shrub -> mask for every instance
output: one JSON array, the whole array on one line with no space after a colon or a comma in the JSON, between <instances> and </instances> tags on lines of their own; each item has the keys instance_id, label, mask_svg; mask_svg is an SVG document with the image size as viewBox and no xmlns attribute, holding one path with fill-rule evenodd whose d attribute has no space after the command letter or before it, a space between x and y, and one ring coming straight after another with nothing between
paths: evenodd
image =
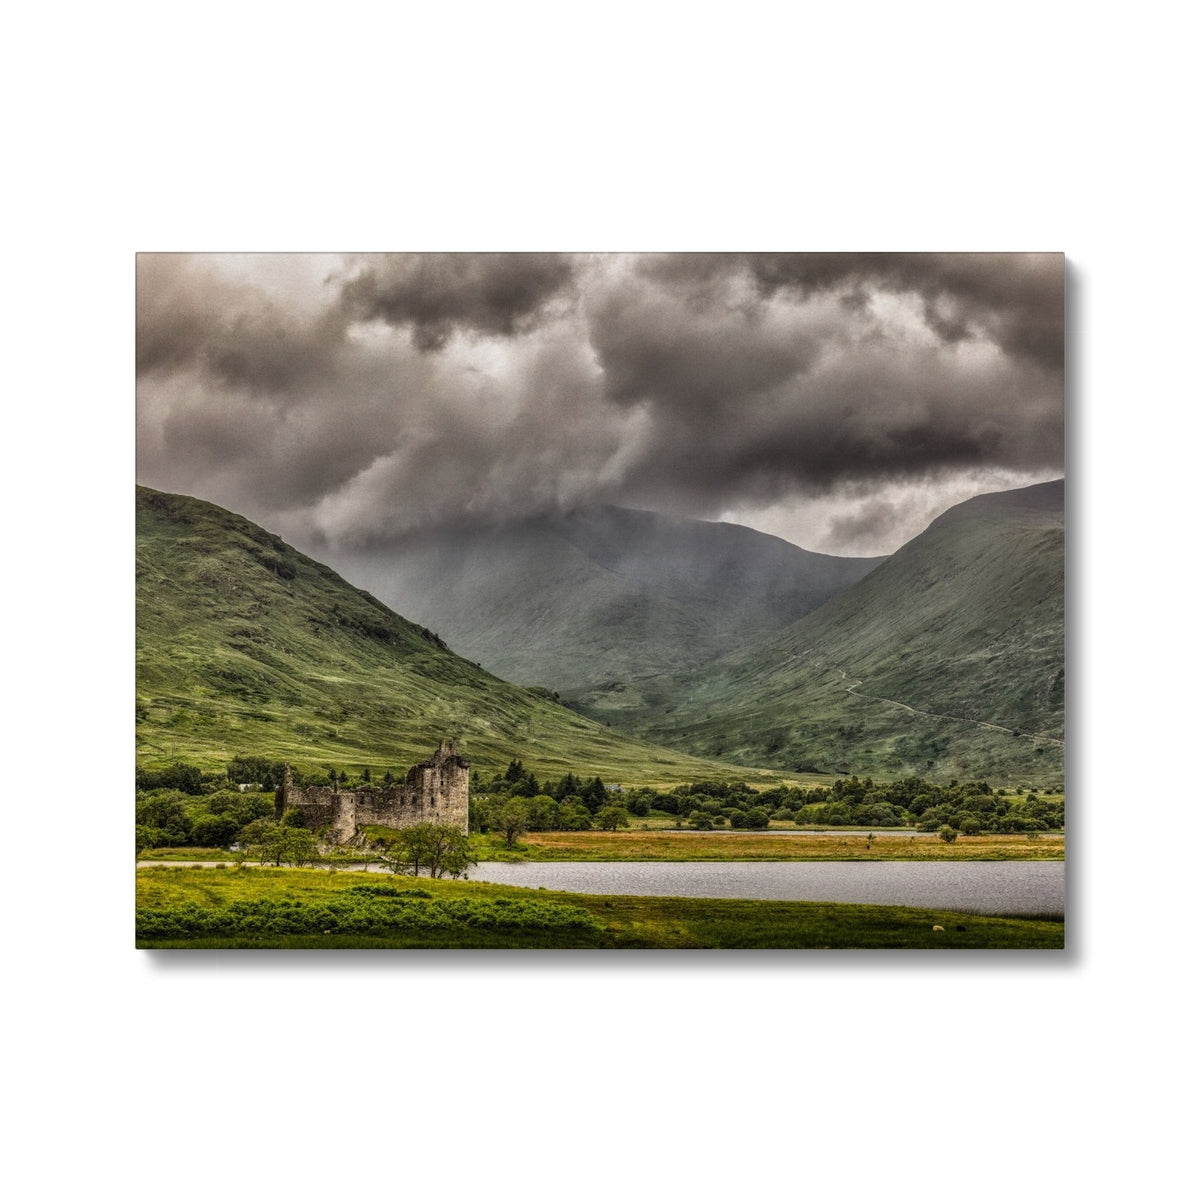
<instances>
[{"instance_id":1,"label":"shrub","mask_svg":"<svg viewBox=\"0 0 1200 1200\"><path fill-rule=\"evenodd\" d=\"M202 814L193 823L191 833L191 841L193 845L204 847L217 847L229 845L236 837L240 823L231 815Z\"/></svg>"},{"instance_id":2,"label":"shrub","mask_svg":"<svg viewBox=\"0 0 1200 1200\"><path fill-rule=\"evenodd\" d=\"M957 839L958 831L948 824L940 827L938 831L938 835L940 839L947 843L952 843Z\"/></svg>"},{"instance_id":3,"label":"shrub","mask_svg":"<svg viewBox=\"0 0 1200 1200\"><path fill-rule=\"evenodd\" d=\"M277 899L235 901L223 908L206 908L191 901L160 908L138 908L137 935L143 939L181 939L190 937L328 933L367 934L389 929L474 927L479 928L562 928L595 929L602 928L585 908L542 900L432 899L420 890L400 891L381 884L349 888L345 894L312 901Z\"/></svg>"},{"instance_id":4,"label":"shrub","mask_svg":"<svg viewBox=\"0 0 1200 1200\"><path fill-rule=\"evenodd\" d=\"M592 828L592 819L589 810L581 804L562 804L560 815L561 826L565 830L586 830Z\"/></svg>"}]
</instances>

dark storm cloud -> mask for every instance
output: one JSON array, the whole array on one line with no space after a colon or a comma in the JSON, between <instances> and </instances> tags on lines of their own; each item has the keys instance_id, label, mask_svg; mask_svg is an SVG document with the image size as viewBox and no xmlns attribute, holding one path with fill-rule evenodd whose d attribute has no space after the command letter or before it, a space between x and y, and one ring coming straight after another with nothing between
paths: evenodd
<instances>
[{"instance_id":1,"label":"dark storm cloud","mask_svg":"<svg viewBox=\"0 0 1200 1200\"><path fill-rule=\"evenodd\" d=\"M605 370L607 395L621 404L651 399L686 414L704 412L740 396L750 396L807 369L819 347L812 333L771 322L763 304L744 306L727 293L701 288L651 288L633 275L608 288L589 311L591 340Z\"/></svg>"},{"instance_id":2,"label":"dark storm cloud","mask_svg":"<svg viewBox=\"0 0 1200 1200\"><path fill-rule=\"evenodd\" d=\"M713 517L728 511L775 510L845 495L851 516L829 523L830 541L863 546L904 506L899 487L943 498L948 481L1056 471L1062 463L1062 259L1055 255L481 255L449 254L312 259L145 255L138 257L138 477L152 486L204 496L302 540L370 546L430 524L480 521L607 501Z\"/></svg>"},{"instance_id":3,"label":"dark storm cloud","mask_svg":"<svg viewBox=\"0 0 1200 1200\"><path fill-rule=\"evenodd\" d=\"M1064 258L1059 254L934 253L816 254L814 253L746 255L747 265L765 296L792 289L806 296L819 291L840 291L849 301L860 304L870 291L909 292L921 298L928 327L947 343L956 343L970 336L982 336L994 341L1010 356L1030 358L1046 369L1062 371L1064 350Z\"/></svg>"},{"instance_id":4,"label":"dark storm cloud","mask_svg":"<svg viewBox=\"0 0 1200 1200\"><path fill-rule=\"evenodd\" d=\"M961 256L791 255L650 255L589 305L590 331L610 400L646 413L643 452L627 474L627 483L649 502L662 503L674 492L694 507L707 496L716 505L750 499L768 503L790 493L822 493L847 481L925 476L929 473L987 466L1043 469L1061 463L1063 448L1061 373L1061 259L1057 256ZM876 303L886 293L901 306L894 315ZM1050 329L1037 328L1043 314Z\"/></svg>"},{"instance_id":5,"label":"dark storm cloud","mask_svg":"<svg viewBox=\"0 0 1200 1200\"><path fill-rule=\"evenodd\" d=\"M306 315L295 312L285 303L255 288L225 280L202 256L141 254L137 261L136 365L139 377L197 367L208 374L218 386L283 393L332 375L333 358L345 335L346 319L336 308Z\"/></svg>"},{"instance_id":6,"label":"dark storm cloud","mask_svg":"<svg viewBox=\"0 0 1200 1200\"><path fill-rule=\"evenodd\" d=\"M440 350L454 332L470 332L508 337L529 326L549 302L569 289L573 276L572 259L562 254L497 253L489 254L436 253L377 256L363 262L342 287L342 297L349 313L359 320L382 320L393 326L410 328L414 344L423 351Z\"/></svg>"}]
</instances>

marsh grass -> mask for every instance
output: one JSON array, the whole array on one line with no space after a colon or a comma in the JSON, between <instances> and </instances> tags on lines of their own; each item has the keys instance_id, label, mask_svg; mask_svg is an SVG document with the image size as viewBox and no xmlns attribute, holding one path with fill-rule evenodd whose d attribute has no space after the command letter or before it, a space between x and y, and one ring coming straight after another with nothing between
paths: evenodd
<instances>
[{"instance_id":1,"label":"marsh grass","mask_svg":"<svg viewBox=\"0 0 1200 1200\"><path fill-rule=\"evenodd\" d=\"M221 872L180 867L137 872L138 909L147 925L165 932L137 940L140 948L235 949L399 949L403 948L586 949L1061 949L1065 943L1062 920L991 917L903 907L767 901L584 895L457 881L393 879L364 885L387 905L411 909L423 903L442 915L406 926L383 924L327 933L268 929L170 934L167 920L155 925L156 915L181 910L228 914L236 905L249 912L329 910L364 895L363 875L259 867ZM521 919L502 925L496 914L506 906ZM454 918L455 914L484 914L481 924Z\"/></svg>"},{"instance_id":2,"label":"marsh grass","mask_svg":"<svg viewBox=\"0 0 1200 1200\"><path fill-rule=\"evenodd\" d=\"M612 833L593 831L576 832L540 832L523 834L515 850L505 850L502 838L494 835L479 839L476 849L479 860L512 861L947 861L1060 860L1064 859L1064 836L1048 834L1031 843L1024 834L1000 834L958 838L954 843L919 835L877 836L869 843L866 831L819 835L645 831L635 830Z\"/></svg>"}]
</instances>

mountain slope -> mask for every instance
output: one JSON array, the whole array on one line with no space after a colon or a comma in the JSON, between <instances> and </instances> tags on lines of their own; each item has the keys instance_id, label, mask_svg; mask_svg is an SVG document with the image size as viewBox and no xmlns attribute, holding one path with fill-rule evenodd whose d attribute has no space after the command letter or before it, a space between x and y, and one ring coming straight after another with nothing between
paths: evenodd
<instances>
[{"instance_id":1,"label":"mountain slope","mask_svg":"<svg viewBox=\"0 0 1200 1200\"><path fill-rule=\"evenodd\" d=\"M811 611L868 572L881 559L845 559L808 552L779 539L734 525L671 518L651 513L608 507L557 517L513 522L486 529L455 529L408 539L385 562L346 554L333 559L340 569L365 583L393 607L435 627L456 651L504 676L556 689L567 696L641 676L688 670L744 646Z\"/></svg>"},{"instance_id":2,"label":"mountain slope","mask_svg":"<svg viewBox=\"0 0 1200 1200\"><path fill-rule=\"evenodd\" d=\"M505 683L449 652L435 635L401 618L373 597L247 520L204 501L137 488L137 750L139 765L157 767L177 759L213 770L238 753L287 758L300 768L404 768L426 756L440 737L450 737L483 770L501 769L515 756L543 776L583 770L626 782L681 780L714 774L712 765L638 743L595 724L532 691Z\"/></svg>"},{"instance_id":3,"label":"mountain slope","mask_svg":"<svg viewBox=\"0 0 1200 1200\"><path fill-rule=\"evenodd\" d=\"M904 770L946 775L1017 775L1033 780L1059 780L1063 763L1064 613L1063 482L977 497L953 508L859 582L753 650L672 681L648 708L592 697L584 711L680 748L741 762L893 773Z\"/></svg>"}]
</instances>

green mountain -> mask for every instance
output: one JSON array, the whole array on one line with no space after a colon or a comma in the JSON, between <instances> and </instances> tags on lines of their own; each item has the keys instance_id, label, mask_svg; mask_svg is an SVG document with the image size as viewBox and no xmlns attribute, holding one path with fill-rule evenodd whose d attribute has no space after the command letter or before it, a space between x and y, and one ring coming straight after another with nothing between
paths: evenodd
<instances>
[{"instance_id":1,"label":"green mountain","mask_svg":"<svg viewBox=\"0 0 1200 1200\"><path fill-rule=\"evenodd\" d=\"M136 503L137 621L137 755L139 766L158 768L177 761L217 770L238 754L288 759L299 769L402 770L425 757L441 737L450 738L484 772L504 768L514 756L542 777L559 777L569 769L627 783L679 781L729 773L678 752L645 745L587 720L541 693L508 684L450 652L436 635L398 616L379 601L249 521L204 501L138 487Z\"/></svg>"},{"instance_id":2,"label":"green mountain","mask_svg":"<svg viewBox=\"0 0 1200 1200\"><path fill-rule=\"evenodd\" d=\"M580 709L658 742L730 762L887 776L910 771L933 776L984 777L1041 783L1062 781L1064 706L1064 484L1060 481L975 498L951 509L859 582L754 649L674 678L642 681L628 693L595 692Z\"/></svg>"},{"instance_id":3,"label":"green mountain","mask_svg":"<svg viewBox=\"0 0 1200 1200\"><path fill-rule=\"evenodd\" d=\"M556 517L514 521L485 528L456 528L410 537L383 557L346 554L334 558L335 566L382 597L390 606L434 627L457 652L504 677L555 689L568 699L599 687L625 688L633 677L685 672L779 630L867 574L881 559L849 559L811 553L783 540L735 525L673 518L647 512L607 507Z\"/></svg>"}]
</instances>

